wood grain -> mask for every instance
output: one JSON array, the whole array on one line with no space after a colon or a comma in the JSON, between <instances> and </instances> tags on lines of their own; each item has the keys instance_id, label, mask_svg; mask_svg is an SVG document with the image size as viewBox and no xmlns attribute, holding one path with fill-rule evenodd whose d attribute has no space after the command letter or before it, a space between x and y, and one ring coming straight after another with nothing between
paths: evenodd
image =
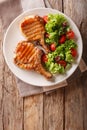
<instances>
[{"instance_id":1,"label":"wood grain","mask_svg":"<svg viewBox=\"0 0 87 130\"><path fill-rule=\"evenodd\" d=\"M87 117L86 119L85 117L85 121L83 116L85 111L86 114L87 112L86 109L87 105L86 107L87 103L86 105L84 105L84 110L83 109L83 104L86 104L85 103L85 99L83 102L83 91L85 94L84 90L87 91L87 84L86 79L87 81L87 77L83 76L84 82L84 84L82 84L82 80L81 77L75 80L75 82L72 82L69 86L65 88L65 130L71 129L74 130L78 130L76 129L82 130L87 129L86 123L87 121ZM64 13L71 17L77 25L79 28L81 32L83 40L84 48L84 53L83 57L85 60L87 64L87 57L86 59L87 55L85 47L86 49L87 47L87 41L86 43L87 39L86 35L87 31L87 27L85 30L85 28L87 25L87 8L86 10L87 6L87 1L85 0L80 0L76 1L74 0L68 1L70 0L64 0ZM86 100L87 96L85 96L85 98ZM87 115L85 116L86 118ZM84 125L83 123L84 122Z\"/></svg>"},{"instance_id":2,"label":"wood grain","mask_svg":"<svg viewBox=\"0 0 87 130\"><path fill-rule=\"evenodd\" d=\"M71 83L68 87L68 90L66 86L65 91L65 130L70 130L68 129L77 130L83 130L83 113L82 98L82 87L80 81L80 79L78 80L72 84Z\"/></svg>"},{"instance_id":3,"label":"wood grain","mask_svg":"<svg viewBox=\"0 0 87 130\"><path fill-rule=\"evenodd\" d=\"M87 130L87 72L85 72L83 76L82 76L80 80L81 80L81 84L83 89L83 100L82 98L83 101L83 105L82 103L83 107L83 126L84 130Z\"/></svg>"},{"instance_id":4,"label":"wood grain","mask_svg":"<svg viewBox=\"0 0 87 130\"><path fill-rule=\"evenodd\" d=\"M22 130L23 122L23 99L21 98L20 97L18 93L18 90L17 90L13 75L9 72L8 68L5 66L5 72L4 76L5 80L4 89L4 96L3 100L4 104L4 113L3 117L4 125L4 130L13 130L11 129L16 130L20 130L18 129Z\"/></svg>"},{"instance_id":5,"label":"wood grain","mask_svg":"<svg viewBox=\"0 0 87 130\"><path fill-rule=\"evenodd\" d=\"M3 123L1 124L0 125L0 130L20 130L18 129L22 130L23 126L22 128L23 118L23 99L21 98L20 97L18 93L18 89L17 91L15 80L13 75L8 68L6 64L2 62L3 58L1 53L0 56L1 60L0 65L1 72L0 73L0 77L2 77L1 81L0 79L0 84L1 86L0 87L2 92L2 95L0 97L1 98L3 97L3 101L2 98L0 101L4 104L0 106L3 106L3 109L2 114L0 119L2 119L0 123ZM4 1L6 0L2 1L2 3L0 3L0 7L1 11L0 12L0 16L3 27L2 27L4 32L5 30L13 19L20 13L20 6L16 6L21 3L18 1L20 0L16 1L12 1L14 0ZM8 10L7 12L7 8L8 6ZM2 85L3 88L1 88Z\"/></svg>"},{"instance_id":6,"label":"wood grain","mask_svg":"<svg viewBox=\"0 0 87 130\"><path fill-rule=\"evenodd\" d=\"M58 89L58 90L54 92L49 94L50 95L44 95L44 130L63 130L63 125L64 121L63 123L64 119L64 96L63 98L64 89L62 88L63 89Z\"/></svg>"},{"instance_id":7,"label":"wood grain","mask_svg":"<svg viewBox=\"0 0 87 130\"><path fill-rule=\"evenodd\" d=\"M56 9L60 11L62 11L63 7L62 9L62 0L48 0L49 4L50 2L51 8Z\"/></svg>"},{"instance_id":8,"label":"wood grain","mask_svg":"<svg viewBox=\"0 0 87 130\"><path fill-rule=\"evenodd\" d=\"M43 130L43 95L42 94L40 95L28 97L24 99L24 130Z\"/></svg>"},{"instance_id":9,"label":"wood grain","mask_svg":"<svg viewBox=\"0 0 87 130\"><path fill-rule=\"evenodd\" d=\"M4 68L4 62L2 54L2 36L3 38L2 33L2 24L0 19L0 130L3 130L3 95L4 97L3 92L4 78L3 72Z\"/></svg>"}]
</instances>

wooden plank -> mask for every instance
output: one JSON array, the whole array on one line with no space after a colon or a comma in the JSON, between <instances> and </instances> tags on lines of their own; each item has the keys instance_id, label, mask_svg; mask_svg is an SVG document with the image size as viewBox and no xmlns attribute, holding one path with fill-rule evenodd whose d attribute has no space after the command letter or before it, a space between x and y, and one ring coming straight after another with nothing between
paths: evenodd
<instances>
[{"instance_id":1,"label":"wooden plank","mask_svg":"<svg viewBox=\"0 0 87 130\"><path fill-rule=\"evenodd\" d=\"M24 99L24 130L43 130L43 95L41 94L39 95L33 96L25 98Z\"/></svg>"},{"instance_id":2,"label":"wooden plank","mask_svg":"<svg viewBox=\"0 0 87 130\"><path fill-rule=\"evenodd\" d=\"M79 129L80 130L86 130L87 128L87 124L86 126L87 120L87 118L86 118L87 114L86 113L87 113L87 103L83 108L83 103L84 105L86 100L87 102L87 95L84 97L83 95L83 91L86 95L85 91L87 91L87 81L86 83L87 79L87 76L83 75L84 84L83 85L82 80L81 78L77 79L73 82L69 86L65 88L65 130L69 130L70 129L75 130ZM64 0L64 13L71 17L75 23L76 23L80 30L82 35L84 47L84 52L83 57L85 60L87 64L87 49L86 51L87 45L87 36L86 38L87 30L87 1L83 0L84 1L80 0L76 1L74 0L68 1L70 0ZM83 102L83 97L84 99L84 101ZM84 120L84 116L85 116L85 118ZM84 112L83 110L84 107ZM84 125L83 123L84 121ZM86 114L86 117L85 115Z\"/></svg>"},{"instance_id":3,"label":"wooden plank","mask_svg":"<svg viewBox=\"0 0 87 130\"><path fill-rule=\"evenodd\" d=\"M64 117L63 119L64 115L64 106L63 108L64 104L64 99L63 95L64 93L64 89L62 88L63 89L59 89L54 92L49 94L50 95L44 95L44 130L63 130L63 125Z\"/></svg>"},{"instance_id":4,"label":"wooden plank","mask_svg":"<svg viewBox=\"0 0 87 130\"><path fill-rule=\"evenodd\" d=\"M0 2L0 9L1 7L0 15L2 19L3 26L4 30L5 28L6 30L9 25L13 20L15 18L20 14L22 9L20 5L20 0L15 1L17 0L13 1L15 0L7 0L9 1L5 0L2 2ZM7 9L8 7L8 11Z\"/></svg>"},{"instance_id":5,"label":"wooden plank","mask_svg":"<svg viewBox=\"0 0 87 130\"><path fill-rule=\"evenodd\" d=\"M2 24L0 19L0 130L3 130L3 95L4 97L3 92L3 78L4 80L3 72L4 66L4 62L2 54L2 46L1 48L2 44L1 46L2 42Z\"/></svg>"},{"instance_id":6,"label":"wooden plank","mask_svg":"<svg viewBox=\"0 0 87 130\"><path fill-rule=\"evenodd\" d=\"M3 110L2 114L3 124L3 130L20 130L18 129L22 130L23 122L23 99L19 97L18 91L17 90L16 85L13 74L10 71L5 63L4 63L3 67L4 66L2 74L3 82L3 88L4 90L2 94L3 94ZM4 32L5 30L13 19L20 13L20 4L19 0L17 1L10 0L8 1L2 1L0 4L0 10L1 8L0 14L3 27ZM3 55L1 54L0 54L1 57ZM8 10L7 8L8 6Z\"/></svg>"},{"instance_id":7,"label":"wooden plank","mask_svg":"<svg viewBox=\"0 0 87 130\"><path fill-rule=\"evenodd\" d=\"M83 130L83 112L82 97L82 87L80 81L81 80L77 80L77 81L73 83L68 85L69 86L65 88L65 130L70 130L68 129L77 130Z\"/></svg>"},{"instance_id":8,"label":"wooden plank","mask_svg":"<svg viewBox=\"0 0 87 130\"><path fill-rule=\"evenodd\" d=\"M44 94L44 130L63 130L64 116L64 88L59 88L61 89L57 89L56 91L49 94L48 95ZM61 11L62 11L62 1L56 0L49 0L49 2L52 7L53 8L57 9Z\"/></svg>"},{"instance_id":9,"label":"wooden plank","mask_svg":"<svg viewBox=\"0 0 87 130\"><path fill-rule=\"evenodd\" d=\"M87 72L85 72L83 76L81 78L81 82L83 89L83 126L84 130L87 130Z\"/></svg>"},{"instance_id":10,"label":"wooden plank","mask_svg":"<svg viewBox=\"0 0 87 130\"><path fill-rule=\"evenodd\" d=\"M4 110L3 120L4 122L4 130L20 130L18 129L22 130L23 128L22 129L23 123L22 125L23 121L23 99L21 98L20 97L18 93L18 91L16 87L16 84L14 80L14 76L10 72L8 68L8 67L5 66L5 71L4 76L5 80L4 83L5 81L4 88L4 99L3 97L4 106L3 104Z\"/></svg>"},{"instance_id":11,"label":"wooden plank","mask_svg":"<svg viewBox=\"0 0 87 130\"><path fill-rule=\"evenodd\" d=\"M48 0L49 4L50 4L51 8L58 9L56 10L62 11L62 0Z\"/></svg>"}]
</instances>

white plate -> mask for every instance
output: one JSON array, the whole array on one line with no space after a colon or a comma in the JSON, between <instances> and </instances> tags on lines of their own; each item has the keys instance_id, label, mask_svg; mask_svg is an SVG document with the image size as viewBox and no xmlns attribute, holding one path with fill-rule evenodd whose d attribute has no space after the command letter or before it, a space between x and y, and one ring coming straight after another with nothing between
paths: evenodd
<instances>
[{"instance_id":1,"label":"white plate","mask_svg":"<svg viewBox=\"0 0 87 130\"><path fill-rule=\"evenodd\" d=\"M81 36L79 31L78 29L72 20L67 16L63 14L67 19L71 26L71 27L75 33L75 34L77 38L77 43L78 47L77 49L78 53L78 57L75 64L73 64L71 68L66 74L60 75L60 74L55 76L55 81L48 81L45 77L41 75L36 72L32 71L26 71L19 68L13 63L13 59L14 51L18 42L22 40L24 40L24 38L21 33L19 27L20 21L24 18L29 15L38 15L42 16L46 15L50 13L55 14L55 13L62 14L62 13L57 10L52 9L48 8L39 8L35 9L29 10L25 12L20 15L12 22L8 28L4 38L3 47L3 51L6 62L11 71L20 79L29 84L37 86L50 86L55 85L67 79L76 69L80 61L82 54L83 47L82 42Z\"/></svg>"}]
</instances>

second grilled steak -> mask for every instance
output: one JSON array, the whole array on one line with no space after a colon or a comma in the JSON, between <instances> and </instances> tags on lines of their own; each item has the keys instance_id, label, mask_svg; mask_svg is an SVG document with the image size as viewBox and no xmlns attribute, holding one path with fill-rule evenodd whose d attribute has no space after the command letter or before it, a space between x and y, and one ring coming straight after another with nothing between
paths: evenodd
<instances>
[{"instance_id":1,"label":"second grilled steak","mask_svg":"<svg viewBox=\"0 0 87 130\"><path fill-rule=\"evenodd\" d=\"M23 41L19 43L18 44L15 51L14 63L19 67L23 69L30 70L32 69L38 72L43 75L47 78L48 78L48 79L52 77L52 74L45 70L46 69L42 66L41 61L42 49L41 51L38 47L34 46L34 44L29 42Z\"/></svg>"},{"instance_id":2,"label":"second grilled steak","mask_svg":"<svg viewBox=\"0 0 87 130\"><path fill-rule=\"evenodd\" d=\"M39 41L40 45L44 48L46 52L49 52L49 50L47 46L45 44L44 39L45 29L43 19L39 16L35 16L31 17L28 17L23 20L21 24L21 30L23 34L27 39L27 40L31 42L34 41Z\"/></svg>"}]
</instances>

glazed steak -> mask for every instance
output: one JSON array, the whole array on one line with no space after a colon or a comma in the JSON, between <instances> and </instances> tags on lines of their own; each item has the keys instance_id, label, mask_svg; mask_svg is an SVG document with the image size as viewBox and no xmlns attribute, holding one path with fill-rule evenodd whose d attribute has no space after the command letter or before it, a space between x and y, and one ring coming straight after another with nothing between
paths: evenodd
<instances>
[{"instance_id":1,"label":"glazed steak","mask_svg":"<svg viewBox=\"0 0 87 130\"><path fill-rule=\"evenodd\" d=\"M23 69L30 70L32 69L38 72L43 75L47 78L51 78L52 76L52 74L45 70L45 69L41 63L41 60L42 50L37 47L32 43L24 41L23 41L19 43L18 44L15 51L14 62L17 66Z\"/></svg>"},{"instance_id":2,"label":"glazed steak","mask_svg":"<svg viewBox=\"0 0 87 130\"><path fill-rule=\"evenodd\" d=\"M21 24L21 30L26 39L31 42L34 41L39 41L39 44L44 48L46 52L49 52L49 50L47 46L45 44L44 40L45 28L43 20L40 16L35 16L31 17L28 17L23 20Z\"/></svg>"}]
</instances>

